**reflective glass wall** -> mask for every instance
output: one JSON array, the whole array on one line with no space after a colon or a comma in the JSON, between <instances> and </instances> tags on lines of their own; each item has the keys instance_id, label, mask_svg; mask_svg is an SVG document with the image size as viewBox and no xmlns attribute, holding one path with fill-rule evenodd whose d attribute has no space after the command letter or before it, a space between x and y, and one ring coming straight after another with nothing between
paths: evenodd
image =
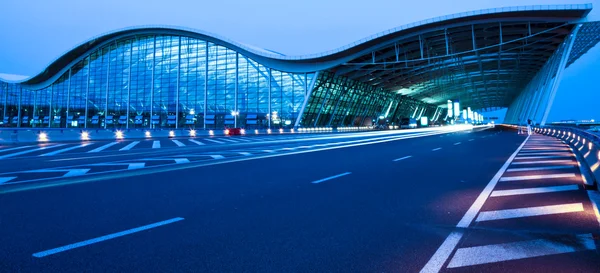
<instances>
[{"instance_id":1,"label":"reflective glass wall","mask_svg":"<svg viewBox=\"0 0 600 273\"><path fill-rule=\"evenodd\" d=\"M16 84L0 83L0 121L5 126L18 127L101 128L185 128L208 129L230 127L263 128L291 127L295 125L304 104L308 88L314 77L313 73L294 74L270 69L243 55L223 46L202 40L187 37L151 35L113 41L83 57L52 84L40 90L27 90Z\"/></svg>"}]
</instances>

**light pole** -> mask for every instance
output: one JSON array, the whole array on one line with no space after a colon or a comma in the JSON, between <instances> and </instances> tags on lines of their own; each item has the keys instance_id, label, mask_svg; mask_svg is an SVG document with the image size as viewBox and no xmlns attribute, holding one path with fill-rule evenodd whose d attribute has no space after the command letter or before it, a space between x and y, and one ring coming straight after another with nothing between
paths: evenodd
<instances>
[{"instance_id":1,"label":"light pole","mask_svg":"<svg viewBox=\"0 0 600 273\"><path fill-rule=\"evenodd\" d=\"M234 127L237 128L237 116L239 115L239 111L235 111L235 110L231 112L231 115L235 116L234 117Z\"/></svg>"}]
</instances>

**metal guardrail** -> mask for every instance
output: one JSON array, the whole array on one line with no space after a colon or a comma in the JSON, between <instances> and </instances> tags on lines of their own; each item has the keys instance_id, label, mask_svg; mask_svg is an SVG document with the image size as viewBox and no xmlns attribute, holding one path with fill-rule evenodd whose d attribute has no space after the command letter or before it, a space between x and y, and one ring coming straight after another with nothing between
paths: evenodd
<instances>
[{"instance_id":1,"label":"metal guardrail","mask_svg":"<svg viewBox=\"0 0 600 273\"><path fill-rule=\"evenodd\" d=\"M532 128L535 133L554 137L562 140L566 143L570 145L576 154L579 162L584 171L589 171L588 175L582 174L585 179L585 184L589 186L596 187L600 178L600 136L586 131L571 127L547 126Z\"/></svg>"}]
</instances>

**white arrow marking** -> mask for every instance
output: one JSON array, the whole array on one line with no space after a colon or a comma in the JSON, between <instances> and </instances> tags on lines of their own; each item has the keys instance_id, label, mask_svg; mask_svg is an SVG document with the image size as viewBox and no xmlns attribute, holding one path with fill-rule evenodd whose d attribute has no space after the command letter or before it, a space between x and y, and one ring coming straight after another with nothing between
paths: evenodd
<instances>
[{"instance_id":1,"label":"white arrow marking","mask_svg":"<svg viewBox=\"0 0 600 273\"><path fill-rule=\"evenodd\" d=\"M78 176L86 174L91 169L43 169L39 170L35 170L25 171L25 173L35 173L54 172L65 172L67 173L63 175L63 177L67 177Z\"/></svg>"}]
</instances>

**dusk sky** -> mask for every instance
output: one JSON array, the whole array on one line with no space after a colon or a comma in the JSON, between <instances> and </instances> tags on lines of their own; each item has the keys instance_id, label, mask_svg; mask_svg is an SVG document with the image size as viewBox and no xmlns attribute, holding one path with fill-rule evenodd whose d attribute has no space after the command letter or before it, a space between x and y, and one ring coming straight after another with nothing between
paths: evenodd
<instances>
[{"instance_id":1,"label":"dusk sky","mask_svg":"<svg viewBox=\"0 0 600 273\"><path fill-rule=\"evenodd\" d=\"M330 0L280 1L270 0L238 1L149 0L141 1L105 0L101 1L69 0L4 0L1 6L3 11L0 21L2 40L0 44L0 73L32 76L43 70L47 64L71 48L99 34L121 28L140 25L175 25L204 30L244 43L291 55L311 54L334 49L379 32L405 24L433 17L480 9L523 5L592 3L597 10L592 12L589 19L600 19L600 0L577 1L569 0L479 0L387 1L381 0L359 1ZM549 120L572 119L600 119L598 108L600 93L597 88L600 54L600 47L596 47L565 71Z\"/></svg>"}]
</instances>

